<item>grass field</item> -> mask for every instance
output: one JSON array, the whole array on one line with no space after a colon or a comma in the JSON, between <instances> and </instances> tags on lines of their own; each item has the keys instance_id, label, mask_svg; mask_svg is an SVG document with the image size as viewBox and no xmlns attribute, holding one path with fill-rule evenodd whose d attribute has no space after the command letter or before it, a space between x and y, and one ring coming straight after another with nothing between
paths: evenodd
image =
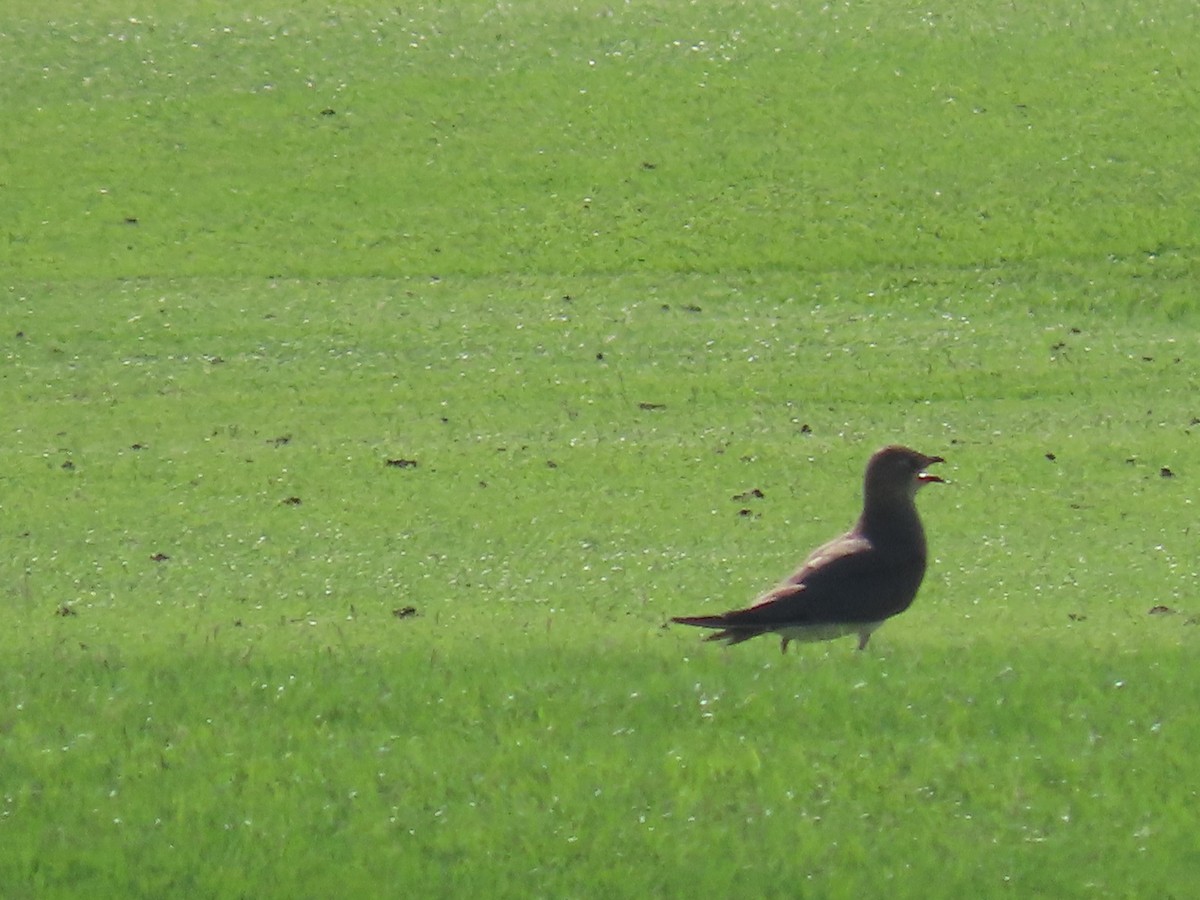
<instances>
[{"instance_id":1,"label":"grass field","mask_svg":"<svg viewBox=\"0 0 1200 900\"><path fill-rule=\"evenodd\" d=\"M92 5L20 2L0 15L0 181L4 439L0 451L0 892L5 898L435 896L1187 897L1199 869L1197 794L1195 493L1200 321L1194 298L1200 189L1197 13L1190 3L855 3L431 4L416 8L292 4ZM852 639L780 653L774 640L721 650L665 619L745 604L855 517L866 456L892 440L945 456L950 484L921 492L932 566L916 605L855 654Z\"/></svg>"}]
</instances>

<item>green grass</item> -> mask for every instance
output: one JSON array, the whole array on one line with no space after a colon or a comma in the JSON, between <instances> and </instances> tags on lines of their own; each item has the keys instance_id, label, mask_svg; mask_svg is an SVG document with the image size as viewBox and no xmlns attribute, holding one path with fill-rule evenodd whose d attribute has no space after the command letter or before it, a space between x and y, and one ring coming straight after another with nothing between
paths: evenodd
<instances>
[{"instance_id":1,"label":"green grass","mask_svg":"<svg viewBox=\"0 0 1200 900\"><path fill-rule=\"evenodd\" d=\"M10 132L21 139L3 158L10 277L342 276L556 273L838 271L883 265L889 273L1032 262L1076 269L1106 258L1116 267L1187 272L1193 254L1200 165L1190 151L1200 132L1194 115L1195 11L1189 4L1114 4L1103 12L1060 1L1038 11L984 4L910 4L891 0L849 5L712 3L701 15L681 4L587 5L558 14L547 3L430 5L409 13L394 7L266 7L249 16L242 6L210 0L184 16L162 3L137 16L96 3L82 22L77 4L20 4L3 30L7 80L0 90Z\"/></svg>"},{"instance_id":2,"label":"green grass","mask_svg":"<svg viewBox=\"0 0 1200 900\"><path fill-rule=\"evenodd\" d=\"M0 20L3 323L0 628L0 891L5 896L733 896L1183 896L1200 867L1196 831L1194 444L1197 421L1196 208L1195 13L1187 3L995 8L989 5L655 3L557 12L535 3L388 8L195 4L192 11L21 3ZM933 560L918 602L856 654L850 640L780 653L771 640L724 651L662 624L670 615L742 605L854 517L865 457L893 439L946 456L950 485L921 493Z\"/></svg>"}]
</instances>

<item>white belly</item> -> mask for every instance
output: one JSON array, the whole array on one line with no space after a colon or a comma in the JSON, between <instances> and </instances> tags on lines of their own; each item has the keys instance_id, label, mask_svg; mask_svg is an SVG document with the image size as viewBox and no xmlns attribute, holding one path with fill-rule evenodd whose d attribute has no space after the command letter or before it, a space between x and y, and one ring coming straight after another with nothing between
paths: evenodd
<instances>
[{"instance_id":1,"label":"white belly","mask_svg":"<svg viewBox=\"0 0 1200 900\"><path fill-rule=\"evenodd\" d=\"M817 642L831 640L850 635L857 635L859 639L859 649L865 647L870 635L884 623L880 621L855 623L831 623L791 626L777 629L776 633L783 639L783 649L786 650L787 643L791 641L804 642Z\"/></svg>"}]
</instances>

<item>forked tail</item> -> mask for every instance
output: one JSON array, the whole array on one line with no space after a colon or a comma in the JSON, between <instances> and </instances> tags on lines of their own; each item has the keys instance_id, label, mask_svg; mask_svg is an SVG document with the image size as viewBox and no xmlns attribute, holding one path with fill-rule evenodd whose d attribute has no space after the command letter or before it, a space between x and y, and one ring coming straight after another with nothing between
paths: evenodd
<instances>
[{"instance_id":1,"label":"forked tail","mask_svg":"<svg viewBox=\"0 0 1200 900\"><path fill-rule=\"evenodd\" d=\"M706 616L693 616L673 617L671 621L680 624L705 628L724 629L706 637L705 641L727 641L730 645L742 642L765 633L770 630L757 625L737 624L731 621L729 615L710 615Z\"/></svg>"}]
</instances>

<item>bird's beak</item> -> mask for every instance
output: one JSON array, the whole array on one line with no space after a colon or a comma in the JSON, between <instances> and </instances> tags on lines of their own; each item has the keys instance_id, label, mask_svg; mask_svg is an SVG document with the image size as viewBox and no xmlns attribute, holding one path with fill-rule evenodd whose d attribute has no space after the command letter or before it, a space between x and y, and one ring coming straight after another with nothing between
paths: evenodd
<instances>
[{"instance_id":1,"label":"bird's beak","mask_svg":"<svg viewBox=\"0 0 1200 900\"><path fill-rule=\"evenodd\" d=\"M937 475L922 471L917 474L917 479L920 485L931 483L945 483L944 479ZM925 466L928 466L937 463L945 463L944 458L936 456L928 457Z\"/></svg>"}]
</instances>

